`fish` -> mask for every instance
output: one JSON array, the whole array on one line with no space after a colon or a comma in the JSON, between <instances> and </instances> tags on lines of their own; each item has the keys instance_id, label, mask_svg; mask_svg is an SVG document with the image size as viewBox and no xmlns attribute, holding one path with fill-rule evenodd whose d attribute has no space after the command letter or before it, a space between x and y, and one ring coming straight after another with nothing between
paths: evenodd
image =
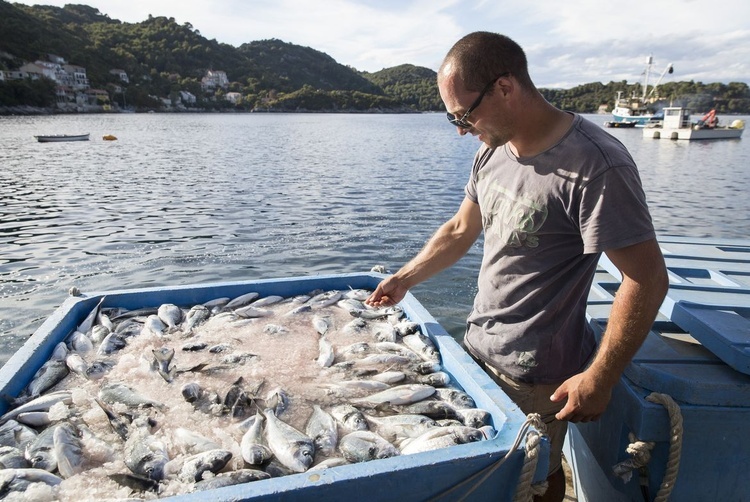
<instances>
[{"instance_id":1,"label":"fish","mask_svg":"<svg viewBox=\"0 0 750 502\"><path fill-rule=\"evenodd\" d=\"M107 335L102 341L97 352L98 355L110 355L126 347L127 345L127 338L119 333L115 332Z\"/></svg>"},{"instance_id":2,"label":"fish","mask_svg":"<svg viewBox=\"0 0 750 502\"><path fill-rule=\"evenodd\" d=\"M451 382L451 378L449 374L442 371L431 373L425 375L421 375L416 378L417 382L435 387L443 387L447 385Z\"/></svg>"},{"instance_id":3,"label":"fish","mask_svg":"<svg viewBox=\"0 0 750 502\"><path fill-rule=\"evenodd\" d=\"M26 395L33 397L37 397L53 387L65 378L69 373L69 369L64 359L51 359L45 362L42 366L36 373L26 389Z\"/></svg>"},{"instance_id":4,"label":"fish","mask_svg":"<svg viewBox=\"0 0 750 502\"><path fill-rule=\"evenodd\" d=\"M111 404L116 403L121 403L131 408L140 407L153 407L163 411L166 407L161 403L155 401L143 396L130 387L124 384L115 382L103 386L99 392L99 397L103 402Z\"/></svg>"},{"instance_id":5,"label":"fish","mask_svg":"<svg viewBox=\"0 0 750 502\"><path fill-rule=\"evenodd\" d=\"M101 306L104 301L105 297L103 296L99 301L95 307L89 313L83 321L77 326L76 331L83 333L88 333L92 328L96 322L97 317L99 313Z\"/></svg>"},{"instance_id":6,"label":"fish","mask_svg":"<svg viewBox=\"0 0 750 502\"><path fill-rule=\"evenodd\" d=\"M79 354L86 354L93 351L94 347L92 339L87 335L76 330L73 334L68 337L68 343L70 347L70 350L75 352Z\"/></svg>"},{"instance_id":7,"label":"fish","mask_svg":"<svg viewBox=\"0 0 750 502\"><path fill-rule=\"evenodd\" d=\"M0 426L0 446L16 447L25 450L29 444L36 440L38 434L35 429L29 427L12 419Z\"/></svg>"},{"instance_id":8,"label":"fish","mask_svg":"<svg viewBox=\"0 0 750 502\"><path fill-rule=\"evenodd\" d=\"M393 405L404 405L417 402L432 396L435 392L435 388L429 385L419 384L403 384L377 393L366 397L351 400L354 403L370 405L388 404Z\"/></svg>"},{"instance_id":9,"label":"fish","mask_svg":"<svg viewBox=\"0 0 750 502\"><path fill-rule=\"evenodd\" d=\"M275 416L280 415L289 405L289 398L285 391L281 387L277 387L268 392L265 401L265 407L273 409Z\"/></svg>"},{"instance_id":10,"label":"fish","mask_svg":"<svg viewBox=\"0 0 750 502\"><path fill-rule=\"evenodd\" d=\"M263 444L263 425L264 419L259 409L256 413L255 419L252 424L243 435L240 444L241 453L242 457L247 464L258 466L265 464L272 458L273 454L269 447Z\"/></svg>"},{"instance_id":11,"label":"fish","mask_svg":"<svg viewBox=\"0 0 750 502\"><path fill-rule=\"evenodd\" d=\"M284 334L288 333L287 328L276 324L266 324L263 330L264 333L274 335Z\"/></svg>"},{"instance_id":12,"label":"fish","mask_svg":"<svg viewBox=\"0 0 750 502\"><path fill-rule=\"evenodd\" d=\"M114 367L115 363L110 360L102 359L104 360L96 360L91 363L86 370L86 378L90 380L96 380L100 379L104 376Z\"/></svg>"},{"instance_id":13,"label":"fish","mask_svg":"<svg viewBox=\"0 0 750 502\"><path fill-rule=\"evenodd\" d=\"M430 429L438 426L436 421L423 415L411 414L401 414L385 416L376 416L365 414L367 421L374 426L374 428L379 435L390 442L412 437L416 437Z\"/></svg>"},{"instance_id":14,"label":"fish","mask_svg":"<svg viewBox=\"0 0 750 502\"><path fill-rule=\"evenodd\" d=\"M19 468L0 469L0 497L4 497L11 492L25 492L30 485L36 483L42 483L51 486L58 486L63 480L61 478L42 469L30 468L23 469Z\"/></svg>"},{"instance_id":15,"label":"fish","mask_svg":"<svg viewBox=\"0 0 750 502\"><path fill-rule=\"evenodd\" d=\"M456 413L459 419L464 425L478 429L486 425L490 425L491 415L487 410L476 408L471 408L469 409L457 409Z\"/></svg>"},{"instance_id":16,"label":"fish","mask_svg":"<svg viewBox=\"0 0 750 502\"><path fill-rule=\"evenodd\" d=\"M221 473L211 478L197 482L193 487L194 492L213 490L224 487L247 483L264 479L268 479L272 476L264 471L253 469L242 469L229 472Z\"/></svg>"},{"instance_id":17,"label":"fish","mask_svg":"<svg viewBox=\"0 0 750 502\"><path fill-rule=\"evenodd\" d=\"M215 307L219 307L222 308L226 306L229 302L231 298L225 297L219 297L221 298L216 298L203 303L198 305L205 307L210 310Z\"/></svg>"},{"instance_id":18,"label":"fish","mask_svg":"<svg viewBox=\"0 0 750 502\"><path fill-rule=\"evenodd\" d=\"M256 318L269 317L275 314L272 310L266 309L257 308L252 305L248 305L250 306L241 307L234 310L237 315L247 319L252 319Z\"/></svg>"},{"instance_id":19,"label":"fish","mask_svg":"<svg viewBox=\"0 0 750 502\"><path fill-rule=\"evenodd\" d=\"M130 473L113 473L108 474L108 478L114 481L120 485L131 489L137 492L158 491L159 486L159 482L152 479Z\"/></svg>"},{"instance_id":20,"label":"fish","mask_svg":"<svg viewBox=\"0 0 750 502\"><path fill-rule=\"evenodd\" d=\"M99 398L94 399L106 415L112 429L116 433L124 440L127 440L129 436L129 427L132 421L132 417L116 413L111 409Z\"/></svg>"},{"instance_id":21,"label":"fish","mask_svg":"<svg viewBox=\"0 0 750 502\"><path fill-rule=\"evenodd\" d=\"M322 309L335 304L341 299L341 292L333 290L318 294L309 300L310 306L314 309Z\"/></svg>"},{"instance_id":22,"label":"fish","mask_svg":"<svg viewBox=\"0 0 750 502\"><path fill-rule=\"evenodd\" d=\"M99 344L111 333L115 330L111 330L104 326L100 325L95 325L87 336L89 336L93 344Z\"/></svg>"},{"instance_id":23,"label":"fish","mask_svg":"<svg viewBox=\"0 0 750 502\"><path fill-rule=\"evenodd\" d=\"M394 329L395 329L399 336L404 337L408 335L413 334L419 331L419 325L418 323L406 320L403 320L394 325Z\"/></svg>"},{"instance_id":24,"label":"fish","mask_svg":"<svg viewBox=\"0 0 750 502\"><path fill-rule=\"evenodd\" d=\"M88 379L87 372L88 368L87 364L80 354L73 352L68 355L65 360L66 365L70 371L72 371L86 379Z\"/></svg>"},{"instance_id":25,"label":"fish","mask_svg":"<svg viewBox=\"0 0 750 502\"><path fill-rule=\"evenodd\" d=\"M402 342L428 362L439 362L440 358L439 351L428 337L419 333L414 333L402 337Z\"/></svg>"},{"instance_id":26,"label":"fish","mask_svg":"<svg viewBox=\"0 0 750 502\"><path fill-rule=\"evenodd\" d=\"M174 430L172 435L175 443L181 448L184 453L192 454L200 453L212 450L221 449L220 444L202 435L188 429L179 427Z\"/></svg>"},{"instance_id":27,"label":"fish","mask_svg":"<svg viewBox=\"0 0 750 502\"><path fill-rule=\"evenodd\" d=\"M457 419L456 409L449 404L443 401L431 399L426 399L421 401L403 406L393 407L393 411L398 413L421 414L437 420L440 419Z\"/></svg>"},{"instance_id":28,"label":"fish","mask_svg":"<svg viewBox=\"0 0 750 502\"><path fill-rule=\"evenodd\" d=\"M234 310L249 304L255 300L260 296L258 292L250 292L235 298L228 302L224 305L224 309L230 310Z\"/></svg>"},{"instance_id":29,"label":"fish","mask_svg":"<svg viewBox=\"0 0 750 502\"><path fill-rule=\"evenodd\" d=\"M54 426L45 429L39 433L35 439L26 446L25 452L25 456L33 468L40 469L50 472L56 471L57 465L57 458L54 449L54 432L58 426Z\"/></svg>"},{"instance_id":30,"label":"fish","mask_svg":"<svg viewBox=\"0 0 750 502\"><path fill-rule=\"evenodd\" d=\"M186 402L192 403L196 401L201 398L204 394L203 390L198 383L194 382L190 382L183 385L181 389L181 393L184 398Z\"/></svg>"},{"instance_id":31,"label":"fish","mask_svg":"<svg viewBox=\"0 0 750 502\"><path fill-rule=\"evenodd\" d=\"M344 326L341 330L344 334L351 336L357 336L362 334L367 328L367 323L364 319L360 318L355 318Z\"/></svg>"},{"instance_id":32,"label":"fish","mask_svg":"<svg viewBox=\"0 0 750 502\"><path fill-rule=\"evenodd\" d=\"M270 306L276 304L285 300L285 298L281 296L277 295L270 295L259 299L253 302L253 307L265 307Z\"/></svg>"},{"instance_id":33,"label":"fish","mask_svg":"<svg viewBox=\"0 0 750 502\"><path fill-rule=\"evenodd\" d=\"M179 329L179 325L183 319L183 312L179 307L173 304L167 303L159 306L157 312L157 316L166 327L167 333L171 333L176 331Z\"/></svg>"},{"instance_id":34,"label":"fish","mask_svg":"<svg viewBox=\"0 0 750 502\"><path fill-rule=\"evenodd\" d=\"M340 404L331 408L330 413L342 427L342 428L348 432L359 430L368 430L369 428L368 423L362 412L350 404Z\"/></svg>"},{"instance_id":35,"label":"fish","mask_svg":"<svg viewBox=\"0 0 750 502\"><path fill-rule=\"evenodd\" d=\"M330 322L327 318L316 315L313 315L312 322L313 326L320 335L325 335L328 331L330 327Z\"/></svg>"},{"instance_id":36,"label":"fish","mask_svg":"<svg viewBox=\"0 0 750 502\"><path fill-rule=\"evenodd\" d=\"M314 445L313 440L296 429L277 418L272 409L268 408L263 412L266 419L266 438L269 446L278 461L287 468L295 472L304 472L309 468L313 461L314 457Z\"/></svg>"},{"instance_id":37,"label":"fish","mask_svg":"<svg viewBox=\"0 0 750 502\"><path fill-rule=\"evenodd\" d=\"M381 322L376 324L372 329L375 337L378 342L385 342L396 343L398 340L398 333L393 325L389 323L385 322Z\"/></svg>"},{"instance_id":38,"label":"fish","mask_svg":"<svg viewBox=\"0 0 750 502\"><path fill-rule=\"evenodd\" d=\"M319 356L317 359L317 364L323 368L330 367L333 363L335 356L333 345L322 335L319 340Z\"/></svg>"},{"instance_id":39,"label":"fish","mask_svg":"<svg viewBox=\"0 0 750 502\"><path fill-rule=\"evenodd\" d=\"M124 445L123 451L125 464L135 474L158 482L164 478L164 468L169 459L166 444L151 433L149 424L143 418L139 418L134 421L132 429Z\"/></svg>"},{"instance_id":40,"label":"fish","mask_svg":"<svg viewBox=\"0 0 750 502\"><path fill-rule=\"evenodd\" d=\"M347 461L353 463L364 462L377 459L382 459L397 456L400 454L399 450L393 445L377 434L370 431L354 431L342 437L339 444L339 449Z\"/></svg>"},{"instance_id":41,"label":"fish","mask_svg":"<svg viewBox=\"0 0 750 502\"><path fill-rule=\"evenodd\" d=\"M34 411L48 411L54 405L61 402L67 405L72 403L72 393L68 390L55 391L57 392L48 393L26 402L5 413L0 419L0 426L10 420L15 419L19 414Z\"/></svg>"},{"instance_id":42,"label":"fish","mask_svg":"<svg viewBox=\"0 0 750 502\"><path fill-rule=\"evenodd\" d=\"M205 473L210 472L212 475L217 473L223 469L232 457L232 452L224 449L215 449L193 455L185 460L181 468L177 477L184 482L195 482L202 481Z\"/></svg>"},{"instance_id":43,"label":"fish","mask_svg":"<svg viewBox=\"0 0 750 502\"><path fill-rule=\"evenodd\" d=\"M30 464L24 455L24 453L21 449L11 446L0 446L0 469L8 469L29 468Z\"/></svg>"},{"instance_id":44,"label":"fish","mask_svg":"<svg viewBox=\"0 0 750 502\"><path fill-rule=\"evenodd\" d=\"M59 473L62 478L67 479L83 471L83 461L84 459L82 451L83 445L79 437L77 429L75 426L69 423L63 423L54 428L53 439L54 450L57 461L57 466Z\"/></svg>"},{"instance_id":45,"label":"fish","mask_svg":"<svg viewBox=\"0 0 750 502\"><path fill-rule=\"evenodd\" d=\"M320 470L338 466L343 465L347 465L351 463L342 457L331 457L333 458L328 458L318 463L313 465L308 471L309 472L316 470Z\"/></svg>"},{"instance_id":46,"label":"fish","mask_svg":"<svg viewBox=\"0 0 750 502\"><path fill-rule=\"evenodd\" d=\"M449 427L439 427L431 429L416 438L412 438L403 442L401 446L401 454L405 455L429 451L450 446L469 443L483 440L484 436L481 431L473 427L459 426L451 426Z\"/></svg>"},{"instance_id":47,"label":"fish","mask_svg":"<svg viewBox=\"0 0 750 502\"><path fill-rule=\"evenodd\" d=\"M52 423L53 420L50 417L50 413L45 411L36 411L32 412L21 413L17 417L17 421L22 424L30 426L36 428L44 427Z\"/></svg>"},{"instance_id":48,"label":"fish","mask_svg":"<svg viewBox=\"0 0 750 502\"><path fill-rule=\"evenodd\" d=\"M462 409L475 408L476 405L472 397L465 392L458 389L448 387L446 388L440 388L436 389L436 397L448 403L457 409Z\"/></svg>"},{"instance_id":49,"label":"fish","mask_svg":"<svg viewBox=\"0 0 750 502\"><path fill-rule=\"evenodd\" d=\"M157 314L149 315L143 325L141 332L142 335L153 335L162 336L167 328L167 326L160 318Z\"/></svg>"},{"instance_id":50,"label":"fish","mask_svg":"<svg viewBox=\"0 0 750 502\"><path fill-rule=\"evenodd\" d=\"M192 334L193 330L207 320L210 316L210 311L208 306L199 304L192 307L185 315L182 329L185 334Z\"/></svg>"},{"instance_id":51,"label":"fish","mask_svg":"<svg viewBox=\"0 0 750 502\"><path fill-rule=\"evenodd\" d=\"M152 349L152 353L155 359L154 364L159 375L168 383L172 382L175 374L175 367L169 368L176 351L173 348L165 347L161 347L156 349Z\"/></svg>"},{"instance_id":52,"label":"fish","mask_svg":"<svg viewBox=\"0 0 750 502\"><path fill-rule=\"evenodd\" d=\"M387 371L385 372L379 373L371 376L370 379L388 384L393 384L398 383L402 381L406 378L406 374L401 371Z\"/></svg>"},{"instance_id":53,"label":"fish","mask_svg":"<svg viewBox=\"0 0 750 502\"><path fill-rule=\"evenodd\" d=\"M325 456L331 456L334 452L337 446L338 438L337 424L332 415L325 411L317 404L313 406L313 412L307 422L305 432L308 437L312 438L315 446L315 451L320 453Z\"/></svg>"}]
</instances>

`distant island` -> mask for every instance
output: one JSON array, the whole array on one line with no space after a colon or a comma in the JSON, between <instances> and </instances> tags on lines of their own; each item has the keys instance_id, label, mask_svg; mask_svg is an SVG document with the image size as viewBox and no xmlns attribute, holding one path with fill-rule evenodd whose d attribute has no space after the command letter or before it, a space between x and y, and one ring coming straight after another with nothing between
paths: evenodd
<instances>
[{"instance_id":1,"label":"distant island","mask_svg":"<svg viewBox=\"0 0 750 502\"><path fill-rule=\"evenodd\" d=\"M177 24L173 18L151 17L141 23L122 23L89 6L68 4L63 7L14 4L0 0L0 114L146 111L327 112L407 113L444 110L436 84L436 74L432 69L406 64L370 73L340 64L323 52L274 39L249 42L237 47L204 38L190 23ZM750 90L745 83L704 83L691 81L660 84L659 93L664 106L672 103L686 106L697 112L714 109L719 113L750 114ZM560 108L581 113L593 113L611 110L618 92L628 95L641 93L640 85L622 81L605 84L597 82L566 89L539 89L547 100Z\"/></svg>"}]
</instances>

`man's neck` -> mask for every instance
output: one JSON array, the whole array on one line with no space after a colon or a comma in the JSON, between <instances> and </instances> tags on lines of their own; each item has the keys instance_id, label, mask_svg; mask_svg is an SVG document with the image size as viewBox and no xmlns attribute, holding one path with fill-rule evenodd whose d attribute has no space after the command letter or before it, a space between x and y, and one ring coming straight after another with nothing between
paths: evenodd
<instances>
[{"instance_id":1,"label":"man's neck","mask_svg":"<svg viewBox=\"0 0 750 502\"><path fill-rule=\"evenodd\" d=\"M572 124L574 115L556 108L545 101L539 96L543 100L528 104L527 112L518 124L518 129L512 140L508 143L514 155L521 157L529 157L538 155L556 144L568 131Z\"/></svg>"}]
</instances>

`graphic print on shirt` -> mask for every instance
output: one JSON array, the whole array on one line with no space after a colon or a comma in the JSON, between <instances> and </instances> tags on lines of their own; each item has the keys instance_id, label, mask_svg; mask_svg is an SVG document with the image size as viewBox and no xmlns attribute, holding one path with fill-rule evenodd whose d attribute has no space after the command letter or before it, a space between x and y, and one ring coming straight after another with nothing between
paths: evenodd
<instances>
[{"instance_id":1,"label":"graphic print on shirt","mask_svg":"<svg viewBox=\"0 0 750 502\"><path fill-rule=\"evenodd\" d=\"M523 246L534 248L539 245L539 240L536 234L546 220L548 213L547 207L521 194L516 194L502 186L496 180L487 184L480 201L485 234L495 236L506 246L516 248Z\"/></svg>"}]
</instances>

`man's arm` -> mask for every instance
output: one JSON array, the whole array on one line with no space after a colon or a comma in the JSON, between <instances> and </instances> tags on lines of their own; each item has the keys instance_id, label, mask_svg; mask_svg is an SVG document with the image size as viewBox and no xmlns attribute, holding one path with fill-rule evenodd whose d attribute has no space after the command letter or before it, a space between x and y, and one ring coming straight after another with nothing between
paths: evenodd
<instances>
[{"instance_id":1,"label":"man's arm","mask_svg":"<svg viewBox=\"0 0 750 502\"><path fill-rule=\"evenodd\" d=\"M573 422L585 422L598 419L607 407L613 388L647 336L668 289L668 278L663 258L658 244L655 239L605 253L622 274L622 281L614 300L605 332L593 361L587 369L565 381L551 397L552 401L568 400L565 406L555 417Z\"/></svg>"},{"instance_id":2,"label":"man's arm","mask_svg":"<svg viewBox=\"0 0 750 502\"><path fill-rule=\"evenodd\" d=\"M428 241L422 250L396 273L382 281L366 301L369 305L378 307L394 305L403 299L409 289L448 267L465 255L482 231L481 213L478 204L465 197L458 211L452 218L442 225Z\"/></svg>"}]
</instances>

